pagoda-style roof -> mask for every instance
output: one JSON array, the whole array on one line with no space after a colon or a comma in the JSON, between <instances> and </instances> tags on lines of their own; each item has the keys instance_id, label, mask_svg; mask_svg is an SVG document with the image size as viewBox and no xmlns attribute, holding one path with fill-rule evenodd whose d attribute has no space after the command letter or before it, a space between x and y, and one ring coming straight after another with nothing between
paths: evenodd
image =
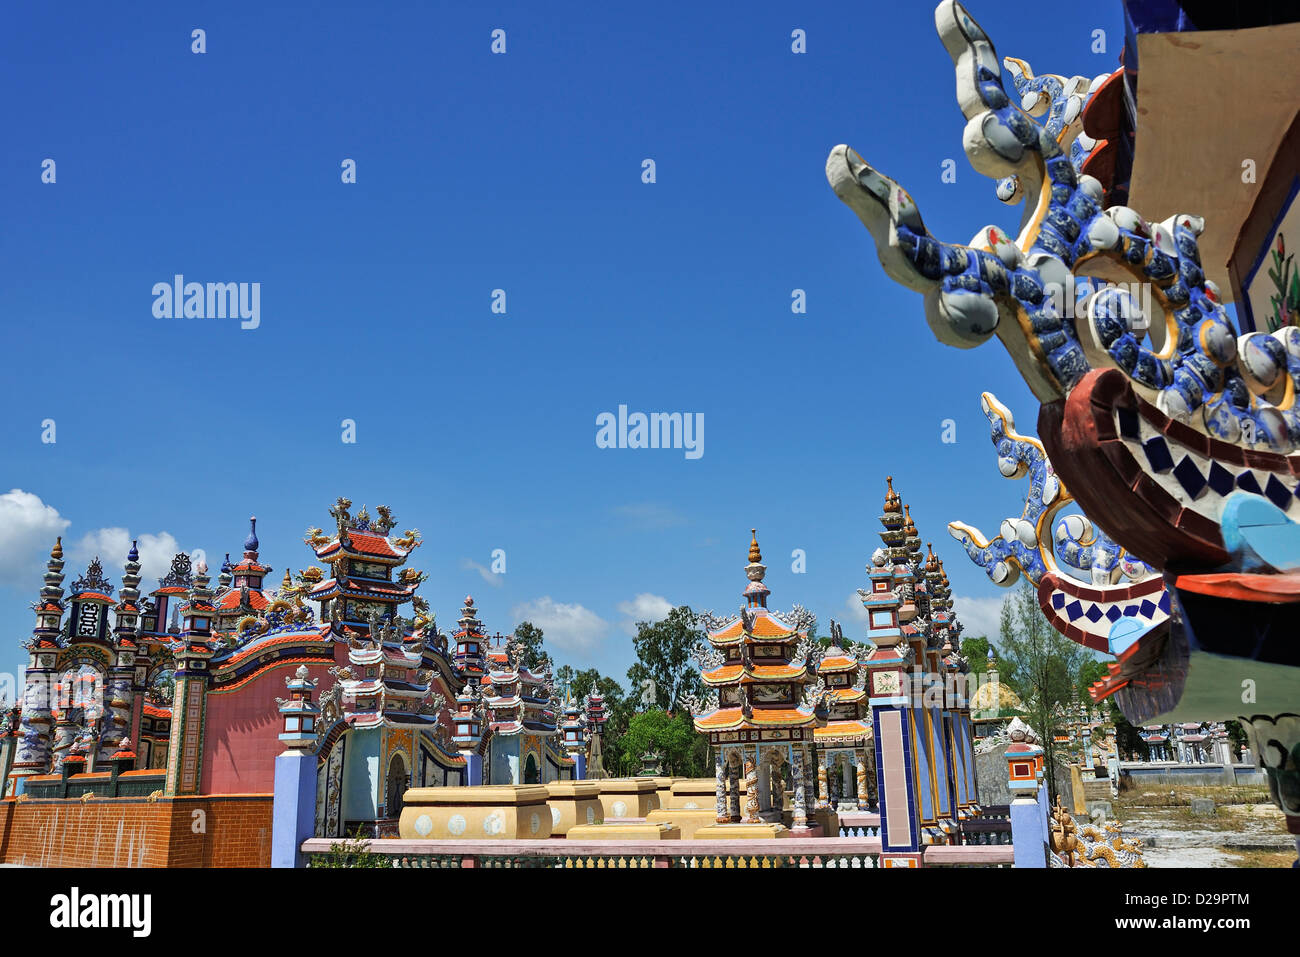
<instances>
[{"instance_id":1,"label":"pagoda-style roof","mask_svg":"<svg viewBox=\"0 0 1300 957\"><path fill-rule=\"evenodd\" d=\"M346 545L336 537L330 544L316 553L317 557L323 560L342 555L351 555L400 562L408 556L409 550L398 547L387 537L349 530Z\"/></svg>"},{"instance_id":2,"label":"pagoda-style roof","mask_svg":"<svg viewBox=\"0 0 1300 957\"><path fill-rule=\"evenodd\" d=\"M790 707L764 707L754 706L750 717L746 718L741 707L720 708L694 720L697 731L751 730L760 729L806 727L815 724L817 719L812 712Z\"/></svg>"},{"instance_id":3,"label":"pagoda-style roof","mask_svg":"<svg viewBox=\"0 0 1300 957\"><path fill-rule=\"evenodd\" d=\"M742 618L738 616L708 634L708 640L716 646L731 645L737 644L747 637L763 639L777 643L798 641L801 633L767 608L757 608L752 629L747 632Z\"/></svg>"},{"instance_id":4,"label":"pagoda-style roof","mask_svg":"<svg viewBox=\"0 0 1300 957\"><path fill-rule=\"evenodd\" d=\"M817 710L818 701L807 701L801 693L813 678L807 657L814 653L806 633L767 608L768 589L764 583L766 570L753 529L746 572L748 583L742 593L747 603L738 616L709 630L707 637L715 650L701 657L704 684L719 689L720 699L706 703L689 701L696 730L703 733L739 730L770 729L801 729L819 724L826 714ZM719 659L720 653L739 646L740 661ZM774 656L766 646L774 646L780 653ZM767 687L768 693L750 690Z\"/></svg>"},{"instance_id":5,"label":"pagoda-style roof","mask_svg":"<svg viewBox=\"0 0 1300 957\"><path fill-rule=\"evenodd\" d=\"M388 534L396 524L387 506L378 506L378 519L371 519L364 505L355 517L351 513L352 500L340 496L330 513L336 522L337 533L329 539L318 529L310 529L306 541L321 561L332 564L345 557L354 557L389 565L399 565L405 562L411 551L421 544L417 531L409 530L401 537L392 537Z\"/></svg>"},{"instance_id":6,"label":"pagoda-style roof","mask_svg":"<svg viewBox=\"0 0 1300 957\"><path fill-rule=\"evenodd\" d=\"M111 605L117 602L110 596L99 592L91 591L85 591L72 594L69 596L68 601L84 602Z\"/></svg>"},{"instance_id":7,"label":"pagoda-style roof","mask_svg":"<svg viewBox=\"0 0 1300 957\"><path fill-rule=\"evenodd\" d=\"M805 663L801 662L797 664L785 663L765 665L756 664L748 667L740 663L727 664L703 674L702 678L706 684L715 686L728 684L779 681L804 681L809 673Z\"/></svg>"},{"instance_id":8,"label":"pagoda-style roof","mask_svg":"<svg viewBox=\"0 0 1300 957\"><path fill-rule=\"evenodd\" d=\"M831 648L822 658L818 665L817 674L823 674L840 673L854 671L860 667L860 663L856 657L845 654L839 648Z\"/></svg>"},{"instance_id":9,"label":"pagoda-style roof","mask_svg":"<svg viewBox=\"0 0 1300 957\"><path fill-rule=\"evenodd\" d=\"M851 743L856 743L873 738L873 730L868 720L847 719L845 720L829 720L824 727L816 728L814 732L814 740L819 744L830 744L838 742Z\"/></svg>"},{"instance_id":10,"label":"pagoda-style roof","mask_svg":"<svg viewBox=\"0 0 1300 957\"><path fill-rule=\"evenodd\" d=\"M232 611L241 607L241 588L233 588L221 594L216 603L218 612ZM254 611L262 611L269 605L270 600L263 592L250 588L248 596L248 605Z\"/></svg>"},{"instance_id":11,"label":"pagoda-style roof","mask_svg":"<svg viewBox=\"0 0 1300 957\"><path fill-rule=\"evenodd\" d=\"M326 600L346 592L350 597L373 597L381 599L399 599L404 601L414 595L418 584L404 584L372 579L367 579L349 576L342 584L335 578L326 579L313 587L308 594L312 601Z\"/></svg>"}]
</instances>

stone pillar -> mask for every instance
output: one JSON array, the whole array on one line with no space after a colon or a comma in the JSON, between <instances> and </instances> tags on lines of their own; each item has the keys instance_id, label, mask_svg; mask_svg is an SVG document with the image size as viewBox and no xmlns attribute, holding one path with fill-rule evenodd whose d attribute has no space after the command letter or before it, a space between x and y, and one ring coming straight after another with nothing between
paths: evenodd
<instances>
[{"instance_id":1,"label":"stone pillar","mask_svg":"<svg viewBox=\"0 0 1300 957\"><path fill-rule=\"evenodd\" d=\"M823 751L816 754L817 766L817 809L824 809L829 807L827 754Z\"/></svg>"},{"instance_id":2,"label":"stone pillar","mask_svg":"<svg viewBox=\"0 0 1300 957\"><path fill-rule=\"evenodd\" d=\"M483 756L476 751L461 752L465 760L465 786L478 786L483 784ZM582 768L584 776L586 771L586 765L584 756Z\"/></svg>"},{"instance_id":3,"label":"stone pillar","mask_svg":"<svg viewBox=\"0 0 1300 957\"><path fill-rule=\"evenodd\" d=\"M859 748L854 751L856 778L856 805L858 810L863 811L869 810L868 800L866 758L865 748Z\"/></svg>"},{"instance_id":4,"label":"stone pillar","mask_svg":"<svg viewBox=\"0 0 1300 957\"><path fill-rule=\"evenodd\" d=\"M716 823L720 824L727 823L729 819L727 812L727 776L726 767L727 763L723 748L719 747L715 751L715 775Z\"/></svg>"},{"instance_id":5,"label":"stone pillar","mask_svg":"<svg viewBox=\"0 0 1300 957\"><path fill-rule=\"evenodd\" d=\"M759 809L757 776L757 761L746 753L744 759L745 799L745 811L744 822L751 824L759 823L758 813Z\"/></svg>"},{"instance_id":6,"label":"stone pillar","mask_svg":"<svg viewBox=\"0 0 1300 957\"><path fill-rule=\"evenodd\" d=\"M806 801L803 749L800 745L796 745L791 748L790 759L792 773L793 799L794 803L792 811L792 825L794 829L806 828L808 824Z\"/></svg>"},{"instance_id":7,"label":"stone pillar","mask_svg":"<svg viewBox=\"0 0 1300 957\"><path fill-rule=\"evenodd\" d=\"M314 834L317 790L317 763L315 749L319 711L313 699L317 680L309 678L306 666L300 666L292 677L285 680L291 698L281 699L282 733L278 736L287 749L275 759L271 859L271 867L288 868L303 866L301 843Z\"/></svg>"},{"instance_id":8,"label":"stone pillar","mask_svg":"<svg viewBox=\"0 0 1300 957\"><path fill-rule=\"evenodd\" d=\"M81 725L81 708L62 707L54 713L56 719L54 729L53 743L51 751L51 773L59 773L77 738Z\"/></svg>"},{"instance_id":9,"label":"stone pillar","mask_svg":"<svg viewBox=\"0 0 1300 957\"><path fill-rule=\"evenodd\" d=\"M17 707L9 710L6 714L3 726L3 731L0 731L0 798L7 796L8 785L15 755L20 717Z\"/></svg>"},{"instance_id":10,"label":"stone pillar","mask_svg":"<svg viewBox=\"0 0 1300 957\"><path fill-rule=\"evenodd\" d=\"M135 664L131 690L131 708L128 737L137 747L136 769L143 769L143 763L147 749L140 747L144 707L146 702L147 689L146 685L147 677L152 665L151 658L137 650L135 657Z\"/></svg>"},{"instance_id":11,"label":"stone pillar","mask_svg":"<svg viewBox=\"0 0 1300 957\"><path fill-rule=\"evenodd\" d=\"M175 680L168 752L165 794L170 795L199 794L202 768L202 744L208 675L206 668L210 651L196 652L193 647L176 655Z\"/></svg>"},{"instance_id":12,"label":"stone pillar","mask_svg":"<svg viewBox=\"0 0 1300 957\"><path fill-rule=\"evenodd\" d=\"M1011 744L1005 753L1008 764L1008 786L1013 799L1010 808L1015 868L1046 868L1048 861L1048 835L1046 821L1046 787L1040 783L1037 771L1037 758L1043 750L1029 742L1026 727L1017 717L1010 726Z\"/></svg>"},{"instance_id":13,"label":"stone pillar","mask_svg":"<svg viewBox=\"0 0 1300 957\"><path fill-rule=\"evenodd\" d=\"M741 803L739 790L740 782L740 758L738 753L733 750L728 754L728 787L729 793L728 822L739 822L741 818Z\"/></svg>"},{"instance_id":14,"label":"stone pillar","mask_svg":"<svg viewBox=\"0 0 1300 957\"><path fill-rule=\"evenodd\" d=\"M118 646L115 650L115 664L109 671L104 692L104 731L100 739L97 759L106 763L118 750L122 741L127 739L130 730L132 699L132 685L134 670L134 654L130 649Z\"/></svg>"},{"instance_id":15,"label":"stone pillar","mask_svg":"<svg viewBox=\"0 0 1300 957\"><path fill-rule=\"evenodd\" d=\"M781 769L782 761L782 752L774 748L769 754L769 785L770 801L769 808L778 812L782 811L784 807L784 782Z\"/></svg>"},{"instance_id":16,"label":"stone pillar","mask_svg":"<svg viewBox=\"0 0 1300 957\"><path fill-rule=\"evenodd\" d=\"M14 766L11 773L16 779L13 794L22 793L22 777L46 773L49 769L54 717L52 712L55 654L32 651L26 677Z\"/></svg>"}]
</instances>

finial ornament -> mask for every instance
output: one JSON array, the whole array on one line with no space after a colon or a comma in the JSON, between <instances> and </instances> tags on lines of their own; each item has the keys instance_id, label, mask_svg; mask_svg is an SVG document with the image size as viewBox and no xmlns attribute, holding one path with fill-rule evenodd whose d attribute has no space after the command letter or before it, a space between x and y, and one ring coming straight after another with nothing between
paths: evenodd
<instances>
[{"instance_id":1,"label":"finial ornament","mask_svg":"<svg viewBox=\"0 0 1300 957\"><path fill-rule=\"evenodd\" d=\"M887 492L885 497L884 510L887 513L896 513L902 510L901 496L894 489L892 483L892 476L887 476Z\"/></svg>"},{"instance_id":2,"label":"finial ornament","mask_svg":"<svg viewBox=\"0 0 1300 957\"><path fill-rule=\"evenodd\" d=\"M762 555L756 537L756 529L751 529L752 536L749 551L749 561L752 563L757 563L762 561Z\"/></svg>"},{"instance_id":3,"label":"finial ornament","mask_svg":"<svg viewBox=\"0 0 1300 957\"><path fill-rule=\"evenodd\" d=\"M61 535L56 538L56 543L51 552L51 558L58 560L63 558L63 551L61 543Z\"/></svg>"}]
</instances>

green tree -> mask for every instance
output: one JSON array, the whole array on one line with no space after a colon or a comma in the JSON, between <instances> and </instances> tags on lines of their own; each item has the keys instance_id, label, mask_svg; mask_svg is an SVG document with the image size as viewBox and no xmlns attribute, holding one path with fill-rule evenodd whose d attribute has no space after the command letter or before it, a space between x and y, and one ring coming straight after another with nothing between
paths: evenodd
<instances>
[{"instance_id":1,"label":"green tree","mask_svg":"<svg viewBox=\"0 0 1300 957\"><path fill-rule=\"evenodd\" d=\"M522 621L516 628L514 634L514 642L523 646L520 664L530 670L543 666L551 660L549 656L543 649L543 630L527 621Z\"/></svg>"},{"instance_id":2,"label":"green tree","mask_svg":"<svg viewBox=\"0 0 1300 957\"><path fill-rule=\"evenodd\" d=\"M680 606L672 609L665 619L654 623L638 622L633 644L638 660L628 671L629 697L639 703L646 680L653 681L655 704L666 710L679 709L682 696L703 693L703 682L691 659L691 648L706 636L698 627L698 618L688 606Z\"/></svg>"},{"instance_id":3,"label":"green tree","mask_svg":"<svg viewBox=\"0 0 1300 957\"><path fill-rule=\"evenodd\" d=\"M1108 661L1095 657L1085 659L1081 665L1078 683L1078 690L1081 700L1085 702L1091 710L1096 711L1097 707L1092 701L1089 690L1094 683L1104 678L1109 674Z\"/></svg>"},{"instance_id":4,"label":"green tree","mask_svg":"<svg viewBox=\"0 0 1300 957\"><path fill-rule=\"evenodd\" d=\"M1081 669L1088 656L1084 648L1061 635L1050 626L1038 606L1036 588L1023 578L1020 587L1004 599L1001 617L1001 642L1004 659L1013 666L1014 679L1011 686L1019 695L1026 718L1038 736L1038 743L1044 749L1045 767L1049 796L1053 798L1059 793L1055 764L1059 751L1053 739L1058 713L1070 704L1077 691Z\"/></svg>"},{"instance_id":5,"label":"green tree","mask_svg":"<svg viewBox=\"0 0 1300 957\"><path fill-rule=\"evenodd\" d=\"M986 636L968 638L961 638L961 654L967 660L972 674L984 674L987 670L987 656L990 644Z\"/></svg>"},{"instance_id":6,"label":"green tree","mask_svg":"<svg viewBox=\"0 0 1300 957\"><path fill-rule=\"evenodd\" d=\"M690 715L682 710L670 713L658 708L653 708L631 716L626 733L622 736L621 769L625 774L635 774L640 768L641 755L653 751L661 755L665 773L671 775L702 776L707 747L702 736L696 733Z\"/></svg>"}]
</instances>

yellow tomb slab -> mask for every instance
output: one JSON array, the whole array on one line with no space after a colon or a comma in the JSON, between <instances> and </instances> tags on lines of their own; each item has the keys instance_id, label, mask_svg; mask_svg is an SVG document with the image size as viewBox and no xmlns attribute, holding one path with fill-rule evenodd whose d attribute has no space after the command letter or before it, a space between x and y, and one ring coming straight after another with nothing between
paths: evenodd
<instances>
[{"instance_id":1,"label":"yellow tomb slab","mask_svg":"<svg viewBox=\"0 0 1300 957\"><path fill-rule=\"evenodd\" d=\"M547 787L539 785L498 785L494 786L416 788L405 791L398 832L404 839L458 839L473 840L496 839L545 839L551 836L552 813L548 803L550 797Z\"/></svg>"},{"instance_id":2,"label":"yellow tomb slab","mask_svg":"<svg viewBox=\"0 0 1300 957\"><path fill-rule=\"evenodd\" d=\"M650 840L680 840L681 834L677 828L661 823L620 823L574 826L569 829L566 836L570 840L618 840L627 841Z\"/></svg>"},{"instance_id":3,"label":"yellow tomb slab","mask_svg":"<svg viewBox=\"0 0 1300 957\"><path fill-rule=\"evenodd\" d=\"M598 782L600 789L600 800L603 806L605 819L614 818L644 818L649 812L658 808L657 784L654 778L632 778L630 779L605 779Z\"/></svg>"},{"instance_id":4,"label":"yellow tomb slab","mask_svg":"<svg viewBox=\"0 0 1300 957\"><path fill-rule=\"evenodd\" d=\"M660 806L673 810L707 810L711 812L716 808L715 783L714 779L678 779L671 786L667 800Z\"/></svg>"},{"instance_id":5,"label":"yellow tomb slab","mask_svg":"<svg viewBox=\"0 0 1300 957\"><path fill-rule=\"evenodd\" d=\"M789 838L792 834L784 825L776 823L762 823L754 824L738 823L714 824L697 828L692 836L695 839L720 840L745 840Z\"/></svg>"},{"instance_id":6,"label":"yellow tomb slab","mask_svg":"<svg viewBox=\"0 0 1300 957\"><path fill-rule=\"evenodd\" d=\"M660 808L668 807L667 802L670 795L671 787L674 783L683 779L679 777L669 776L656 776L652 779L656 782L656 794L657 806Z\"/></svg>"},{"instance_id":7,"label":"yellow tomb slab","mask_svg":"<svg viewBox=\"0 0 1300 957\"><path fill-rule=\"evenodd\" d=\"M555 781L545 785L549 795L548 801L551 817L551 837L564 837L573 826L601 824L604 819L604 812L600 797L600 788L597 783L585 781Z\"/></svg>"},{"instance_id":8,"label":"yellow tomb slab","mask_svg":"<svg viewBox=\"0 0 1300 957\"><path fill-rule=\"evenodd\" d=\"M646 822L667 824L680 830L683 839L691 839L699 828L716 824L716 811L711 808L681 809L659 809L649 812L646 816Z\"/></svg>"}]
</instances>

